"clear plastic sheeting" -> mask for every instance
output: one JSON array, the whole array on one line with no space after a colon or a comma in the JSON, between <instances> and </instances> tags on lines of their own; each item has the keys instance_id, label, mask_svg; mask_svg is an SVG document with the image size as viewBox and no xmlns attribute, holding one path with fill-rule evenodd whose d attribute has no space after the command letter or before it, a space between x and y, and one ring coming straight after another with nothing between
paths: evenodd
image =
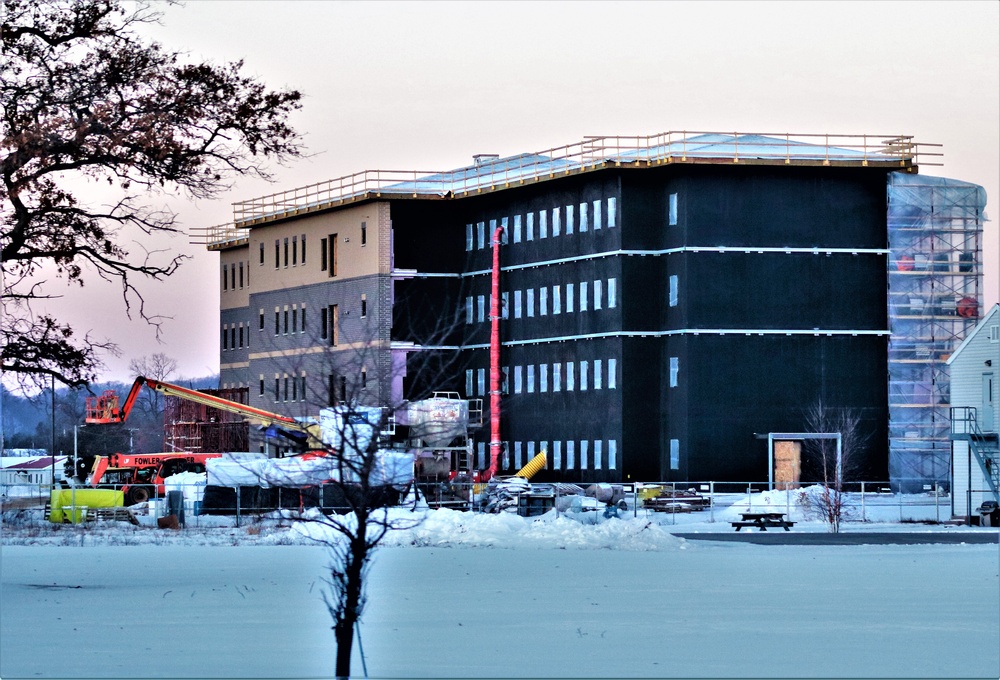
<instances>
[{"instance_id":1,"label":"clear plastic sheeting","mask_svg":"<svg viewBox=\"0 0 1000 680\"><path fill-rule=\"evenodd\" d=\"M978 185L945 178L894 172L888 174L887 201L887 223L890 255L888 265L888 315L891 333L888 350L889 408L889 473L892 483L909 492L921 491L926 485L948 484L950 455L949 376L946 360L977 323L983 311L982 290L982 237L986 192Z\"/></svg>"}]
</instances>

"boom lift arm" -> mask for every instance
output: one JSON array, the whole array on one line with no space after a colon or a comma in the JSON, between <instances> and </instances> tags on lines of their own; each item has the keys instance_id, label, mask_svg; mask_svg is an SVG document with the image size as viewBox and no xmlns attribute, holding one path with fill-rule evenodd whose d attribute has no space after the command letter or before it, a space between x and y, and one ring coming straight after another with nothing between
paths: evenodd
<instances>
[{"instance_id":1,"label":"boom lift arm","mask_svg":"<svg viewBox=\"0 0 1000 680\"><path fill-rule=\"evenodd\" d=\"M113 391L105 391L101 397L88 397L86 401L86 423L94 424L124 423L128 417L143 386L153 389L167 396L171 396L237 414L254 423L278 429L287 437L295 441L305 450L326 449L321 439L318 424L301 422L291 417L270 412L237 402L169 383L139 376L134 382L123 404L119 407L117 394Z\"/></svg>"}]
</instances>

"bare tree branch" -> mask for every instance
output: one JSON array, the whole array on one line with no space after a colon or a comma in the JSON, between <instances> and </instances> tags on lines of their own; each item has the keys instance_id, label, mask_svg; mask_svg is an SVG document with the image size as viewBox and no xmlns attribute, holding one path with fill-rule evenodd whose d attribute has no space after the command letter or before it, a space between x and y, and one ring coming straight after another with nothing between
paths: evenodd
<instances>
[{"instance_id":1,"label":"bare tree branch","mask_svg":"<svg viewBox=\"0 0 1000 680\"><path fill-rule=\"evenodd\" d=\"M179 192L198 199L217 196L239 175L271 178L263 161L285 162L302 154L299 135L288 125L289 115L300 107L301 94L292 90L270 90L255 78L244 75L242 61L228 64L186 63L181 55L138 36L135 27L159 20L159 14L143 2L127 11L120 0L3 0L3 58L0 62L0 98L2 102L0 164L2 296L4 345L2 369L31 379L52 376L72 387L82 385L95 378L99 352L111 348L111 343L95 342L53 319L32 321L27 303L50 296L37 279L44 266L53 268L58 278L83 286L86 271L121 285L124 307L157 328L164 318L147 312L143 298L131 276L157 281L172 275L187 257L160 250L133 252L129 230L151 235L177 233L175 214L143 205L150 193ZM100 182L124 195L109 206L95 209L81 202L68 183L79 178Z\"/></svg>"}]
</instances>

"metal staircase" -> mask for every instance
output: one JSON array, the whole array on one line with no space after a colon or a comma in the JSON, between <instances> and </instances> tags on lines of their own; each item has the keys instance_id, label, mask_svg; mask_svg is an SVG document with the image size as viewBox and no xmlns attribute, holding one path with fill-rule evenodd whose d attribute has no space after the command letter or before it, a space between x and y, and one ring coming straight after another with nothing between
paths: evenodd
<instances>
[{"instance_id":1,"label":"metal staircase","mask_svg":"<svg viewBox=\"0 0 1000 680\"><path fill-rule=\"evenodd\" d=\"M980 428L977 421L977 409L973 407L951 407L951 440L967 442L971 452L979 464L982 471L987 485L995 500L1000 503L1000 435L996 432L983 432Z\"/></svg>"}]
</instances>

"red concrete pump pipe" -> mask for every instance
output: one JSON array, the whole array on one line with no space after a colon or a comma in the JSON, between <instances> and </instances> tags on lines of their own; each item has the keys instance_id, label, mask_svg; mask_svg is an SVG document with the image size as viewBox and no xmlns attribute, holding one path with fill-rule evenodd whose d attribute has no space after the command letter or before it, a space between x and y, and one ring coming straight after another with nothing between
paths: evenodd
<instances>
[{"instance_id":1,"label":"red concrete pump pipe","mask_svg":"<svg viewBox=\"0 0 1000 680\"><path fill-rule=\"evenodd\" d=\"M490 422L491 428L490 451L490 465L484 480L489 480L497 473L501 448L500 431L500 407L501 395L500 372L500 319L501 315L500 304L500 249L501 239L504 231L503 226L498 226L493 235L493 264L491 286L491 303L490 312L491 328L490 351Z\"/></svg>"}]
</instances>

